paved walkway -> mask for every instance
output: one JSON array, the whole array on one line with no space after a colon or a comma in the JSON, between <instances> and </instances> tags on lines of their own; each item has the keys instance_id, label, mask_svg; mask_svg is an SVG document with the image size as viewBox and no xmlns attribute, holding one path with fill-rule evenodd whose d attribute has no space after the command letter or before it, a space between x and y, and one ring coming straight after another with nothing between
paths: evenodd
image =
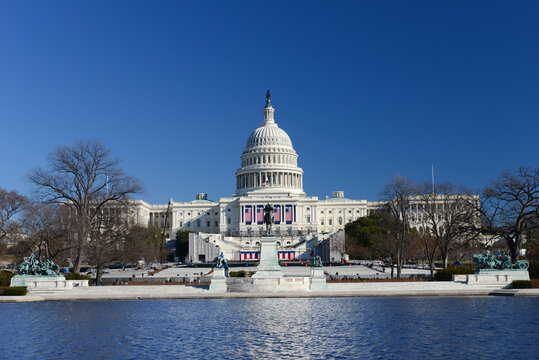
<instances>
[{"instance_id":1,"label":"paved walkway","mask_svg":"<svg viewBox=\"0 0 539 360\"><path fill-rule=\"evenodd\" d=\"M350 283L328 283L328 290L315 292L307 291L242 292L213 293L208 290L208 286L198 285L152 285L108 286L101 286L81 288L75 288L69 291L32 294L24 296L0 296L0 302L17 302L55 300L71 301L76 300L123 300L146 299L183 299L206 298L238 298L283 297L353 297L376 296L481 296L494 295L517 296L539 296L539 289L524 289L520 290L504 289L500 286L484 285L470 285L448 282L354 282Z\"/></svg>"},{"instance_id":2,"label":"paved walkway","mask_svg":"<svg viewBox=\"0 0 539 360\"><path fill-rule=\"evenodd\" d=\"M390 269L386 268L385 273L380 269L372 269L362 265L354 265L350 266L325 266L324 270L328 275L335 276L342 276L358 278L390 278ZM202 276L211 271L211 268L203 267L183 267L175 268L176 267L162 270L153 276L156 280L160 278L183 277L197 278ZM130 270L118 270L110 271L103 275L104 278L132 278L134 274L136 278L149 277L147 270ZM295 276L309 276L310 272L310 267L306 266L282 266L283 274L290 277ZM404 268L402 272L403 275L431 275L428 270ZM257 266L248 266L244 267L231 267L229 271L237 271L244 270L253 272L257 270Z\"/></svg>"}]
</instances>

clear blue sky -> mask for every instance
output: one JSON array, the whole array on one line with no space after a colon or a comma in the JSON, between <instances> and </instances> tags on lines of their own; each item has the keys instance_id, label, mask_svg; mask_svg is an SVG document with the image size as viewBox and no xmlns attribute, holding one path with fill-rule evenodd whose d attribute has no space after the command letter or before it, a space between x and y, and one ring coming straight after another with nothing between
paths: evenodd
<instances>
[{"instance_id":1,"label":"clear blue sky","mask_svg":"<svg viewBox=\"0 0 539 360\"><path fill-rule=\"evenodd\" d=\"M393 175L402 174L417 180L430 180L431 162L435 164L436 180L461 183L475 190L506 169L539 165L539 1L172 1L0 1L0 187L29 194L30 189L23 179L32 167L46 165L46 156L58 145L69 145L82 138L98 138L121 160L125 170L143 181L147 192L139 197L152 203L165 203L170 195L177 201L192 200L197 192L208 192L210 200L231 195L235 189L235 171L249 134L261 123L266 89L271 89L278 124L290 135L304 173L304 188L308 195L326 196L333 190L343 190L348 198L375 200Z\"/></svg>"}]
</instances>

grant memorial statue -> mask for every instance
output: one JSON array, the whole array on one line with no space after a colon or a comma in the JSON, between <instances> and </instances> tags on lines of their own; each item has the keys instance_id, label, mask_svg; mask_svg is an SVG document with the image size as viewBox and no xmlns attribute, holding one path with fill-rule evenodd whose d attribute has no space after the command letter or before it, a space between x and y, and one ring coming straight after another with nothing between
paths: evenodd
<instances>
[{"instance_id":1,"label":"grant memorial statue","mask_svg":"<svg viewBox=\"0 0 539 360\"><path fill-rule=\"evenodd\" d=\"M17 268L18 275L15 275L11 280L10 286L27 286L29 281L44 281L42 280L51 281L65 281L65 277L59 273L59 266L55 264L50 260L41 261L35 257L33 252L29 257L20 264Z\"/></svg>"},{"instance_id":2,"label":"grant memorial statue","mask_svg":"<svg viewBox=\"0 0 539 360\"><path fill-rule=\"evenodd\" d=\"M281 268L278 262L278 257L277 240L272 231L272 226L274 222L274 215L273 217L274 207L268 203L264 208L264 223L266 226L266 233L260 238L260 260L257 272L252 276L255 278L281 278L284 276Z\"/></svg>"}]
</instances>

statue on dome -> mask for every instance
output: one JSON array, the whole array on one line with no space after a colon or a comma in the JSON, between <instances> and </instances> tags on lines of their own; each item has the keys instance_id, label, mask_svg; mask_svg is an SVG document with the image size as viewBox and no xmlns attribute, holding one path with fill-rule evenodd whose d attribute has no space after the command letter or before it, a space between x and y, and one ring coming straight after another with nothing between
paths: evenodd
<instances>
[{"instance_id":1,"label":"statue on dome","mask_svg":"<svg viewBox=\"0 0 539 360\"><path fill-rule=\"evenodd\" d=\"M270 95L270 90L268 89L266 94L267 100L266 106L270 104L271 103L270 99L271 93Z\"/></svg>"},{"instance_id":2,"label":"statue on dome","mask_svg":"<svg viewBox=\"0 0 539 360\"><path fill-rule=\"evenodd\" d=\"M266 226L266 235L272 235L272 225L274 222L274 208L269 203L265 206L264 211L264 223Z\"/></svg>"}]
</instances>

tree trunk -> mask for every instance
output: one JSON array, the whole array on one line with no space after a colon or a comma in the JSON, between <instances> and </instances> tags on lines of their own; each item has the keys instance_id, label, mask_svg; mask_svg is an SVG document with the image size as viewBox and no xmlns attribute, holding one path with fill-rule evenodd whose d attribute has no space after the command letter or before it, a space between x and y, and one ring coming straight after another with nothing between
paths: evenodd
<instances>
[{"instance_id":1,"label":"tree trunk","mask_svg":"<svg viewBox=\"0 0 539 360\"><path fill-rule=\"evenodd\" d=\"M103 269L103 265L102 264L98 264L97 266L96 279L96 286L100 285L102 282Z\"/></svg>"},{"instance_id":2,"label":"tree trunk","mask_svg":"<svg viewBox=\"0 0 539 360\"><path fill-rule=\"evenodd\" d=\"M402 258L400 254L398 252L397 257L397 279L400 279L401 275L402 265Z\"/></svg>"},{"instance_id":3,"label":"tree trunk","mask_svg":"<svg viewBox=\"0 0 539 360\"><path fill-rule=\"evenodd\" d=\"M80 273L81 266L82 262L82 249L77 247L76 252L77 253L74 264L74 268L73 272L76 273Z\"/></svg>"},{"instance_id":4,"label":"tree trunk","mask_svg":"<svg viewBox=\"0 0 539 360\"><path fill-rule=\"evenodd\" d=\"M429 267L430 271L431 279L434 279L434 261L429 259Z\"/></svg>"},{"instance_id":5,"label":"tree trunk","mask_svg":"<svg viewBox=\"0 0 539 360\"><path fill-rule=\"evenodd\" d=\"M507 238L509 239L506 239L507 243L510 253L512 263L514 263L517 261L519 254L519 247L517 244L517 243L516 239L511 238Z\"/></svg>"},{"instance_id":6,"label":"tree trunk","mask_svg":"<svg viewBox=\"0 0 539 360\"><path fill-rule=\"evenodd\" d=\"M448 267L448 252L446 251L442 251L443 265L443 267L444 269Z\"/></svg>"},{"instance_id":7,"label":"tree trunk","mask_svg":"<svg viewBox=\"0 0 539 360\"><path fill-rule=\"evenodd\" d=\"M394 264L392 263L390 264L391 268L391 279L395 278L394 277Z\"/></svg>"}]
</instances>

